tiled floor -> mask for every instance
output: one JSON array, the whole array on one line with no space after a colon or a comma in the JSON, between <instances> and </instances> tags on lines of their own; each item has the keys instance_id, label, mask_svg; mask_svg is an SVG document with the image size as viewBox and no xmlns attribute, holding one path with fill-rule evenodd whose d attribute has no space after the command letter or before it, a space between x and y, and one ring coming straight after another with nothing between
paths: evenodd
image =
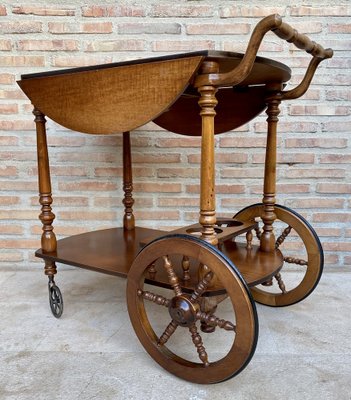
<instances>
[{"instance_id":1,"label":"tiled floor","mask_svg":"<svg viewBox=\"0 0 351 400\"><path fill-rule=\"evenodd\" d=\"M351 272L326 272L313 294L304 301L291 307L275 309L257 305L260 327L258 347L254 356L247 368L239 375L228 381L213 385L196 385L181 380L171 375L154 362L143 349L136 337L129 321L125 299L125 280L87 271L66 268L57 275L57 281L64 295L65 309L61 319L55 319L51 314L47 300L47 281L41 270L23 271L0 270L0 400L47 399L81 400L86 399L106 400L113 399L172 399L203 400L207 399L310 400L351 400Z\"/></svg>"}]
</instances>

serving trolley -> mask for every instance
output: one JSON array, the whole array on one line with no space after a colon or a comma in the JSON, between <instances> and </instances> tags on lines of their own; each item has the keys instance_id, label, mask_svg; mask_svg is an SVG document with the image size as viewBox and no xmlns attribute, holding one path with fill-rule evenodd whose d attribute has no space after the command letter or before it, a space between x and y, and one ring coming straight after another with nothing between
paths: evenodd
<instances>
[{"instance_id":1,"label":"serving trolley","mask_svg":"<svg viewBox=\"0 0 351 400\"><path fill-rule=\"evenodd\" d=\"M307 297L317 285L323 268L323 251L316 233L306 220L293 210L276 203L276 149L279 106L282 101L298 98L305 93L320 62L332 56L332 50L323 48L282 21L280 15L272 15L260 21L254 29L245 54L216 51L200 51L134 61L23 75L18 83L33 104L36 123L40 214L43 230L40 248L35 255L45 261L45 272L49 280L49 299L53 316L60 317L63 310L62 294L55 282L56 262L127 278L127 302L129 315L137 337L153 359L168 371L183 379L198 383L214 383L228 379L237 374L248 364L255 350L258 334L258 323L255 302L275 307L291 305ZM45 124L45 116L71 130L91 134L106 134L119 133L123 135L123 202L125 209L122 227L95 231L57 240L53 228L52 193ZM184 135L201 135L200 208L198 223L168 232L136 226L133 211L132 159L129 132L150 121L169 131ZM265 110L267 114L267 135L262 203L247 206L228 219L216 217L214 143L215 135L232 130L250 121ZM269 31L311 54L312 58L300 84L292 90L283 90L292 73L286 65L257 55L262 38ZM297 256L292 248L284 245L290 236L301 242L302 256ZM300 279L287 283L284 271L287 277L300 275Z\"/></svg>"}]
</instances>

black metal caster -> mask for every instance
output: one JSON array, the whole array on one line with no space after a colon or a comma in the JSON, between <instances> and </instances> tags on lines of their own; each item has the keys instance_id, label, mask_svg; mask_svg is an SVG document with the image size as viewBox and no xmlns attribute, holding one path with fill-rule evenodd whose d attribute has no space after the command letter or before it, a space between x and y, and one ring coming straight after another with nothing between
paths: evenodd
<instances>
[{"instance_id":1,"label":"black metal caster","mask_svg":"<svg viewBox=\"0 0 351 400\"><path fill-rule=\"evenodd\" d=\"M55 283L53 279L54 278L49 278L48 291L49 289L49 300L50 306L52 313L55 318L60 318L63 312L63 298L61 292L59 288Z\"/></svg>"}]
</instances>

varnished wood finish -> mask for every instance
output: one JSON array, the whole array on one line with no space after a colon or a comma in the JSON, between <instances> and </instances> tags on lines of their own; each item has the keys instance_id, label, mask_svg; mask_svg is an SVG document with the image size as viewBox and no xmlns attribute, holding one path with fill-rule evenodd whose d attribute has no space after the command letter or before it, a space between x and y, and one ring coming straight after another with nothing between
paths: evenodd
<instances>
[{"instance_id":1,"label":"varnished wood finish","mask_svg":"<svg viewBox=\"0 0 351 400\"><path fill-rule=\"evenodd\" d=\"M140 341L148 353L166 370L183 379L197 383L213 383L225 380L240 372L248 363L256 347L257 335L257 317L255 307L251 300L245 283L232 265L228 263L218 250L198 239L191 237L175 235L161 238L145 247L137 257L130 270L127 283L127 300L129 316L135 331ZM186 255L191 258L197 260L197 264L206 264L222 283L227 293L235 314L235 319L222 321L221 315L211 315L197 310L197 302L193 302L183 294L178 297L174 292L170 300L172 304L180 307L170 309L169 324L164 331L161 343L155 331L145 304L145 296L140 295L144 290L144 272L155 259L162 259L164 255L171 257L178 254ZM231 344L227 354L215 362L211 362L212 353L205 347L200 333L194 328L193 319L200 319L217 325L219 330L222 325ZM199 353L198 363L177 354L168 345L172 339L173 331L183 329L182 335L189 335L194 343L193 348L188 348L187 352ZM184 316L178 321L170 316ZM160 311L168 312L164 306L160 305ZM187 307L182 309L182 303ZM163 336L167 336L165 341Z\"/></svg>"},{"instance_id":2,"label":"varnished wood finish","mask_svg":"<svg viewBox=\"0 0 351 400\"><path fill-rule=\"evenodd\" d=\"M318 237L313 229L304 218L295 212L285 207L279 205L275 205L274 213L276 214L277 219L285 223L285 226L289 226L295 231L302 242L307 255L307 260L301 260L294 257L289 257L289 248L285 249L281 244L284 242L279 241L276 246L280 249L283 255L285 263L278 276L275 277L283 288L284 281L284 271L289 271L292 263L302 270L296 274L303 279L296 281L296 285L284 287L285 292L272 292L264 290L264 287L256 287L251 289L254 297L257 302L267 305L274 306L287 306L298 302L302 300L312 293L318 283L322 273L323 267L323 251ZM255 204L244 209L235 215L235 219L246 220L250 220L261 217L263 212L263 204Z\"/></svg>"},{"instance_id":3,"label":"varnished wood finish","mask_svg":"<svg viewBox=\"0 0 351 400\"><path fill-rule=\"evenodd\" d=\"M51 207L52 201L51 184L49 162L46 133L46 126L45 128L46 121L43 113L36 108L34 108L33 114L35 115L35 119L37 138L37 153L38 171L39 193L39 201L42 207L39 217L43 225L43 232L41 238L41 245L44 252L51 252L56 250L56 238L52 224L55 218L54 214Z\"/></svg>"},{"instance_id":4,"label":"varnished wood finish","mask_svg":"<svg viewBox=\"0 0 351 400\"><path fill-rule=\"evenodd\" d=\"M124 132L123 135L123 186L124 196L123 203L125 207L125 211L124 215L123 222L124 229L129 230L133 230L135 227L135 220L133 212L133 208L134 200L132 194L133 189L132 170L131 146L130 143L130 132Z\"/></svg>"},{"instance_id":5,"label":"varnished wood finish","mask_svg":"<svg viewBox=\"0 0 351 400\"><path fill-rule=\"evenodd\" d=\"M273 230L273 223L275 218L274 209L276 190L276 165L277 130L278 116L280 112L279 106L280 104L279 91L278 94L273 94L267 100L268 107L266 111L268 116L267 121L268 125L266 147L264 176L263 199L262 201L264 206L263 211L262 218L264 225L260 240L260 247L262 251L270 252L274 251L275 245L275 238ZM275 90L278 91L281 89L280 85L276 85ZM273 90L273 86L269 88Z\"/></svg>"},{"instance_id":6,"label":"varnished wood finish","mask_svg":"<svg viewBox=\"0 0 351 400\"><path fill-rule=\"evenodd\" d=\"M158 234L160 237L166 233L163 231L158 231L151 229L136 227L134 230L128 231L123 228L115 228L90 232L61 239L57 241L57 250L50 253L44 253L41 248L36 252L36 256L51 261L71 265L118 276L126 277L130 267L135 257L141 248L139 243L146 237Z\"/></svg>"},{"instance_id":7,"label":"varnished wood finish","mask_svg":"<svg viewBox=\"0 0 351 400\"><path fill-rule=\"evenodd\" d=\"M218 103L216 107L216 113L214 131L215 134L226 132L239 127L251 120L263 111L266 107L265 101L266 93L266 89L263 84L262 86L249 86L237 88L221 88L217 91L216 96ZM199 96L185 93L167 110L154 120L156 124L169 131L185 135L194 136L200 136L202 123L199 114L199 108L198 104Z\"/></svg>"},{"instance_id":8,"label":"varnished wood finish","mask_svg":"<svg viewBox=\"0 0 351 400\"><path fill-rule=\"evenodd\" d=\"M21 88L31 100L33 104L49 117L61 125L73 130L81 132L100 134L120 133L132 130L146 123L159 115L165 109L174 102L187 86L202 60L203 56L193 56L162 61L93 70L25 79L18 82Z\"/></svg>"}]
</instances>

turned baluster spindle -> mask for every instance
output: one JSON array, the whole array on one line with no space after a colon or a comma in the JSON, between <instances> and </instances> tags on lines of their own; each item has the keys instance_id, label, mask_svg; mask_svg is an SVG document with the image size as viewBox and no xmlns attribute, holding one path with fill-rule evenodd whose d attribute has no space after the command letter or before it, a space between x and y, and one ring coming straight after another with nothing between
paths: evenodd
<instances>
[{"instance_id":1,"label":"turned baluster spindle","mask_svg":"<svg viewBox=\"0 0 351 400\"><path fill-rule=\"evenodd\" d=\"M216 246L218 242L214 226L216 222L215 199L215 162L214 158L215 154L214 147L215 147L214 128L215 108L218 103L215 96L217 89L211 85L205 85L198 88L200 94L199 105L201 109L200 114L202 121L201 163L200 190L200 211L199 222L202 226L202 239ZM217 73L219 67L217 62L208 61L203 64L201 74Z\"/></svg>"},{"instance_id":2,"label":"turned baluster spindle","mask_svg":"<svg viewBox=\"0 0 351 400\"><path fill-rule=\"evenodd\" d=\"M124 132L123 135L123 186L124 196L123 203L125 207L124 217L123 222L125 230L133 230L135 227L135 220L133 212L133 208L134 200L132 196L133 187L132 172L131 146L130 143L130 132Z\"/></svg>"},{"instance_id":3,"label":"turned baluster spindle","mask_svg":"<svg viewBox=\"0 0 351 400\"><path fill-rule=\"evenodd\" d=\"M33 113L35 117L34 121L36 125L37 145L38 178L39 184L39 202L41 206L41 211L39 218L44 226L42 228L43 232L41 238L41 246L44 253L48 253L56 251L57 245L56 237L52 226L55 216L51 207L52 201L51 184L48 153L46 131L46 120L44 115L38 109L34 108ZM51 275L54 270L56 274L56 268L53 267L53 263L49 262L45 271L50 271L49 275Z\"/></svg>"},{"instance_id":4,"label":"turned baluster spindle","mask_svg":"<svg viewBox=\"0 0 351 400\"><path fill-rule=\"evenodd\" d=\"M188 327L192 337L192 340L197 350L200 359L206 367L210 365L210 364L208 360L208 356L202 341L202 339L198 332L198 331L195 325Z\"/></svg>"},{"instance_id":5,"label":"turned baluster spindle","mask_svg":"<svg viewBox=\"0 0 351 400\"><path fill-rule=\"evenodd\" d=\"M260 240L260 249L265 252L272 252L275 247L275 238L273 230L273 223L276 218L274 211L275 207L276 181L276 164L277 130L278 116L280 112L279 106L281 101L280 98L280 94L279 92L267 98L267 104L268 106L266 112L268 116L267 120L268 126L265 163L263 197L263 207L262 220L264 224ZM281 90L281 86L280 84L275 87L273 85L270 89Z\"/></svg>"},{"instance_id":6,"label":"turned baluster spindle","mask_svg":"<svg viewBox=\"0 0 351 400\"><path fill-rule=\"evenodd\" d=\"M189 273L190 267L190 260L188 256L183 256L182 263L183 276L182 277L183 280L186 281L190 280L190 271Z\"/></svg>"},{"instance_id":7,"label":"turned baluster spindle","mask_svg":"<svg viewBox=\"0 0 351 400\"><path fill-rule=\"evenodd\" d=\"M251 230L249 230L246 234L246 246L247 250L251 250L252 249L252 245L253 235Z\"/></svg>"}]
</instances>

